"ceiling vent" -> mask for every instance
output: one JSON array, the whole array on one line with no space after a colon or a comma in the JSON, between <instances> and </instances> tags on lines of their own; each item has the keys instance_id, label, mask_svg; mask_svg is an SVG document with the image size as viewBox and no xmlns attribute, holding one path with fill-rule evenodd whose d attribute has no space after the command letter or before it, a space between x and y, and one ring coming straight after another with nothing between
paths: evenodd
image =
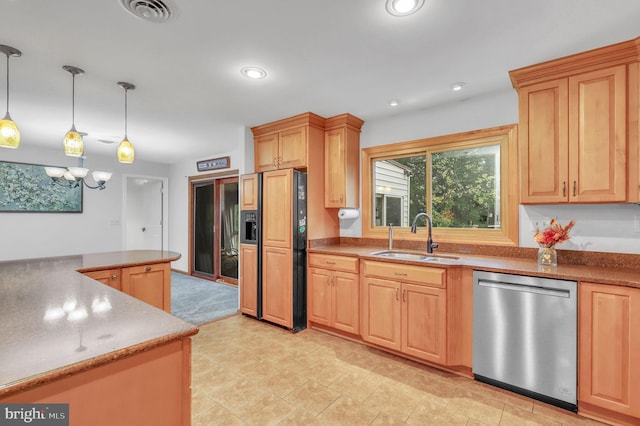
<instances>
[{"instance_id":1,"label":"ceiling vent","mask_svg":"<svg viewBox=\"0 0 640 426\"><path fill-rule=\"evenodd\" d=\"M178 11L176 7L167 0L120 0L123 7L129 12L135 16L143 20L154 23L163 23L171 21L177 17Z\"/></svg>"}]
</instances>

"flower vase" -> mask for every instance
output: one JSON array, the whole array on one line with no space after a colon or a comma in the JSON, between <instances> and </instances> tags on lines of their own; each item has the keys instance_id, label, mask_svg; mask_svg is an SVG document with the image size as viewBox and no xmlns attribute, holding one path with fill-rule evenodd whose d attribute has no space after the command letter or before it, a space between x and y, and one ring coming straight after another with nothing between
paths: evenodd
<instances>
[{"instance_id":1,"label":"flower vase","mask_svg":"<svg viewBox=\"0 0 640 426\"><path fill-rule=\"evenodd\" d=\"M555 247L540 247L538 251L538 265L543 266L557 266L557 253Z\"/></svg>"}]
</instances>

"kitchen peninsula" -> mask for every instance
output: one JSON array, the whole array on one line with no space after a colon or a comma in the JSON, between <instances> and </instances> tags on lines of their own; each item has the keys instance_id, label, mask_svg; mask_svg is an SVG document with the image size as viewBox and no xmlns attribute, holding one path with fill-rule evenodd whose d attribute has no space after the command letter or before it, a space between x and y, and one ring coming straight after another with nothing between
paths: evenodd
<instances>
[{"instance_id":1,"label":"kitchen peninsula","mask_svg":"<svg viewBox=\"0 0 640 426\"><path fill-rule=\"evenodd\" d=\"M115 424L190 425L191 384L191 336L199 332L196 327L112 287L96 281L77 271L90 271L132 268L151 268L167 265L181 256L176 252L144 250L22 260L0 262L0 305L3 320L0 326L0 403L69 403L70 424L110 425Z\"/></svg>"}]
</instances>

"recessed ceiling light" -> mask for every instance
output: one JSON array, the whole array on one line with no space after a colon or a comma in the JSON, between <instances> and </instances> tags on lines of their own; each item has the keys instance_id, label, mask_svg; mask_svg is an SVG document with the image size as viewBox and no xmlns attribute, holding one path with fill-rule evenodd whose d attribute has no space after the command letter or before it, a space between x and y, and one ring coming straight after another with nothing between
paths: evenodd
<instances>
[{"instance_id":1,"label":"recessed ceiling light","mask_svg":"<svg viewBox=\"0 0 640 426\"><path fill-rule=\"evenodd\" d=\"M386 9L389 14L400 17L410 15L416 13L424 4L424 0L386 0Z\"/></svg>"},{"instance_id":2,"label":"recessed ceiling light","mask_svg":"<svg viewBox=\"0 0 640 426\"><path fill-rule=\"evenodd\" d=\"M389 106L394 107L398 106L399 105L399 101L394 99L394 100L389 101Z\"/></svg>"},{"instance_id":3,"label":"recessed ceiling light","mask_svg":"<svg viewBox=\"0 0 640 426\"><path fill-rule=\"evenodd\" d=\"M260 79L265 78L267 74L266 71L260 68L256 67L246 67L241 69L241 73L245 76L252 79Z\"/></svg>"},{"instance_id":4,"label":"recessed ceiling light","mask_svg":"<svg viewBox=\"0 0 640 426\"><path fill-rule=\"evenodd\" d=\"M451 85L451 89L455 92L461 91L465 85L465 82L456 82Z\"/></svg>"}]
</instances>

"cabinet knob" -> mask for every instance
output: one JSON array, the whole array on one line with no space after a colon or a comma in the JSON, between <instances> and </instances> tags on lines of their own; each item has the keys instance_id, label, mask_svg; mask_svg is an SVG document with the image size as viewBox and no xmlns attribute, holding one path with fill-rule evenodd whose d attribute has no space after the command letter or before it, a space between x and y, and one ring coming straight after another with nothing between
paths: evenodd
<instances>
[{"instance_id":1,"label":"cabinet knob","mask_svg":"<svg viewBox=\"0 0 640 426\"><path fill-rule=\"evenodd\" d=\"M335 265L335 262L330 261L326 261L326 264L329 265Z\"/></svg>"},{"instance_id":2,"label":"cabinet knob","mask_svg":"<svg viewBox=\"0 0 640 426\"><path fill-rule=\"evenodd\" d=\"M272 163L275 168L277 168L278 167L277 162L277 157L274 157L273 159L273 163Z\"/></svg>"},{"instance_id":3,"label":"cabinet knob","mask_svg":"<svg viewBox=\"0 0 640 426\"><path fill-rule=\"evenodd\" d=\"M402 294L403 302L406 302L406 289L403 289Z\"/></svg>"},{"instance_id":4,"label":"cabinet knob","mask_svg":"<svg viewBox=\"0 0 640 426\"><path fill-rule=\"evenodd\" d=\"M397 287L395 290L396 298L396 300L399 300L399 291Z\"/></svg>"},{"instance_id":5,"label":"cabinet knob","mask_svg":"<svg viewBox=\"0 0 640 426\"><path fill-rule=\"evenodd\" d=\"M566 196L566 181L563 181L562 184L562 193L563 197Z\"/></svg>"},{"instance_id":6,"label":"cabinet knob","mask_svg":"<svg viewBox=\"0 0 640 426\"><path fill-rule=\"evenodd\" d=\"M573 196L575 197L577 194L577 181L574 180L573 183Z\"/></svg>"},{"instance_id":7,"label":"cabinet knob","mask_svg":"<svg viewBox=\"0 0 640 426\"><path fill-rule=\"evenodd\" d=\"M146 272L150 272L152 268L149 266L148 265L145 269Z\"/></svg>"},{"instance_id":8,"label":"cabinet knob","mask_svg":"<svg viewBox=\"0 0 640 426\"><path fill-rule=\"evenodd\" d=\"M112 281L113 280L116 280L118 276L115 274L111 276Z\"/></svg>"}]
</instances>

